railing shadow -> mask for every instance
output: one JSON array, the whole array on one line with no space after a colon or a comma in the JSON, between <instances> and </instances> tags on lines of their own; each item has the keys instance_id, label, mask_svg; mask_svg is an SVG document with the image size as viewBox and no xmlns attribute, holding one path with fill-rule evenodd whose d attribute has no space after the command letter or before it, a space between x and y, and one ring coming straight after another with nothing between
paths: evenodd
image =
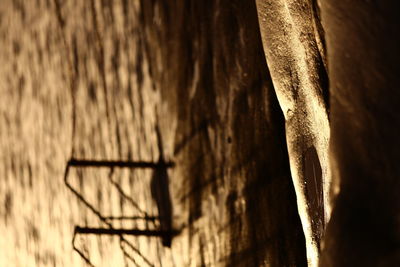
<instances>
[{"instance_id":1,"label":"railing shadow","mask_svg":"<svg viewBox=\"0 0 400 267\"><path fill-rule=\"evenodd\" d=\"M147 265L154 266L133 244L122 235L157 237L161 238L164 246L170 247L172 237L179 233L172 229L172 207L169 194L167 169L173 167L174 163L165 161L163 155L162 150L160 150L160 158L158 162L135 161L119 161L101 160L71 159L68 161L64 175L64 182L68 189L90 210L108 227L106 228L85 227L75 226L72 242L73 248L89 266L94 266L90 260L75 244L76 236L80 234L87 235L91 234L98 235L115 235L120 237L120 247L125 257L138 266L134 259L126 250L122 244L125 244L133 251L142 258ZM144 216L104 216L91 204L70 184L68 179L71 166L85 168L89 167L100 168L127 168L134 169L138 168L143 169L151 169L155 172L152 177L151 187L152 194L157 204L158 211L160 216L150 216L145 211L141 210L137 204L130 196L126 195L120 186L110 178L112 184L123 197L133 204L140 212ZM149 221L155 224L156 220L160 222L160 229L153 230L145 229L117 229L113 227L112 222L116 220L142 220ZM160 139L159 131L157 127L157 135ZM159 146L161 145L161 141L159 141Z\"/></svg>"}]
</instances>

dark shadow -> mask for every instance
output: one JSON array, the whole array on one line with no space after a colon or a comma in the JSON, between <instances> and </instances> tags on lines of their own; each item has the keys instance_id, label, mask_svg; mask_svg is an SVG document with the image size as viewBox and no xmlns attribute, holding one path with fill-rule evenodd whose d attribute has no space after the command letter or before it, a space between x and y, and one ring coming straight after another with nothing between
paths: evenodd
<instances>
[{"instance_id":1,"label":"dark shadow","mask_svg":"<svg viewBox=\"0 0 400 267\"><path fill-rule=\"evenodd\" d=\"M145 33L146 58L149 63L152 80L159 86L163 101L167 102L178 121L175 134L175 154L179 159L183 178L179 200L188 209L189 215L184 227L188 227L189 246L199 245L200 249L213 247L213 239L197 241L196 236L209 229L194 226L197 219L210 215L203 205L209 194L218 199L222 198L221 187L228 196L221 211L225 210L229 215L227 224L222 226L220 231L227 231L227 257L222 259L226 266L261 266L268 259L270 266L306 266L305 242L297 210L295 194L291 178L286 146L284 118L275 94L263 51L255 3L236 0L205 1L181 0L177 1L141 0L141 23ZM154 23L155 9L160 23ZM158 51L161 57L155 57L150 51ZM208 124L198 132L199 127L204 121ZM161 63L165 68L156 69Z\"/></svg>"},{"instance_id":2,"label":"dark shadow","mask_svg":"<svg viewBox=\"0 0 400 267\"><path fill-rule=\"evenodd\" d=\"M68 164L64 176L64 181L67 187L81 202L99 218L102 222L108 226L108 229L114 229L110 222L110 218L113 219L113 217L105 217L92 205L77 191L69 184L68 179L69 167ZM132 249L138 255L150 266L154 266L148 259L127 240L123 236L123 234L118 234L120 241L120 245L122 241L123 242L129 245ZM91 262L87 256L75 245L75 240L77 233L75 229L72 240L72 244L73 248L89 266L95 267ZM123 252L124 256L127 254L124 250ZM141 219L147 219L146 218L139 218ZM131 256L129 258L133 259Z\"/></svg>"},{"instance_id":3,"label":"dark shadow","mask_svg":"<svg viewBox=\"0 0 400 267\"><path fill-rule=\"evenodd\" d=\"M99 235L103 234L110 235L115 235L119 236L120 240L120 247L125 257L126 257L131 261L137 265L133 257L127 252L122 244L126 244L128 246L138 255L144 260L148 266L154 267L154 265L134 246L128 240L123 237L124 234L126 234L125 231L120 231L124 229L114 229L108 224L109 228L94 228L84 227L84 228L76 226L74 230L72 241L73 250L76 251L87 264L92 267L96 266L90 261L89 257L82 252L75 244L75 240L77 235L82 234L92 234ZM132 230L131 234L138 236L138 235L153 236L151 231L144 231L141 234L140 230Z\"/></svg>"},{"instance_id":4,"label":"dark shadow","mask_svg":"<svg viewBox=\"0 0 400 267\"><path fill-rule=\"evenodd\" d=\"M172 239L172 203L169 188L169 178L167 168L163 167L157 167L159 168L154 168L154 172L151 179L151 190L152 196L156 203L158 209L160 226L161 231L165 233L162 236L162 242L164 246L170 247ZM164 157L162 138L158 125L157 124L155 128L157 136L157 141L159 152L159 158L158 162L159 166L165 166L166 163Z\"/></svg>"},{"instance_id":5,"label":"dark shadow","mask_svg":"<svg viewBox=\"0 0 400 267\"><path fill-rule=\"evenodd\" d=\"M124 256L125 264L126 267L129 266L127 262L127 260L128 260L134 264L136 265L134 266L140 267L137 263L135 259L127 252L126 252L125 248L123 244L123 241L120 239L119 245L120 243L120 248Z\"/></svg>"},{"instance_id":6,"label":"dark shadow","mask_svg":"<svg viewBox=\"0 0 400 267\"><path fill-rule=\"evenodd\" d=\"M200 249L199 247L200 261L200 267L205 267L207 266L205 261L205 257L204 253L205 255L204 246L204 242L202 238L200 238L199 243Z\"/></svg>"},{"instance_id":7,"label":"dark shadow","mask_svg":"<svg viewBox=\"0 0 400 267\"><path fill-rule=\"evenodd\" d=\"M174 166L174 162L169 162L161 161L163 162L134 161L128 161L106 160L97 160L75 159L71 158L67 164L67 168L72 167L102 167L113 168L117 167L122 168L128 168L133 169L137 168L146 169L150 169L169 168Z\"/></svg>"},{"instance_id":8,"label":"dark shadow","mask_svg":"<svg viewBox=\"0 0 400 267\"><path fill-rule=\"evenodd\" d=\"M132 220L140 220L151 221L153 222L159 219L159 217L157 216L144 216L146 217L138 216L108 216L104 217L106 220L111 221L116 220L114 221Z\"/></svg>"},{"instance_id":9,"label":"dark shadow","mask_svg":"<svg viewBox=\"0 0 400 267\"><path fill-rule=\"evenodd\" d=\"M113 228L91 227L85 227L75 226L75 233L78 234L84 234L105 235L126 235L137 236L158 237L162 237L166 235L172 235L176 233L176 232L171 231L157 230L151 230L143 229L145 230L137 229Z\"/></svg>"},{"instance_id":10,"label":"dark shadow","mask_svg":"<svg viewBox=\"0 0 400 267\"><path fill-rule=\"evenodd\" d=\"M131 197L125 193L119 184L112 179L114 168L111 168L111 171L108 176L110 183L115 187L122 198L130 203L145 217L151 218L153 216L150 216L144 211L140 208L137 202L132 199L132 197Z\"/></svg>"},{"instance_id":11,"label":"dark shadow","mask_svg":"<svg viewBox=\"0 0 400 267\"><path fill-rule=\"evenodd\" d=\"M312 147L308 148L303 159L304 161L303 165L304 167L304 176L306 183L306 195L307 201L310 210L311 218L315 218L311 222L313 237L318 245L318 249L320 250L320 245L322 237L324 230L324 224L325 220L324 215L323 189L322 184L322 171L316 149L313 145Z\"/></svg>"},{"instance_id":12,"label":"dark shadow","mask_svg":"<svg viewBox=\"0 0 400 267\"><path fill-rule=\"evenodd\" d=\"M137 254L141 256L144 261L145 261L147 265L151 266L155 266L155 265L151 263L148 259L142 256L141 252L128 241L125 239L121 238L120 241L120 247L124 255L128 255L128 259L132 262L138 266L139 266L131 255L125 249L123 244L127 244L125 245L127 246Z\"/></svg>"},{"instance_id":13,"label":"dark shadow","mask_svg":"<svg viewBox=\"0 0 400 267\"><path fill-rule=\"evenodd\" d=\"M74 232L72 240L72 243L73 249L86 263L88 265L91 267L95 267L95 266L90 260L88 256L87 256L75 245L76 233Z\"/></svg>"},{"instance_id":14,"label":"dark shadow","mask_svg":"<svg viewBox=\"0 0 400 267\"><path fill-rule=\"evenodd\" d=\"M180 142L175 145L174 151L174 155L175 155L179 154L184 147L194 138L199 134L206 130L207 130L208 122L205 120L203 120L197 127L195 126L188 135L184 136Z\"/></svg>"}]
</instances>

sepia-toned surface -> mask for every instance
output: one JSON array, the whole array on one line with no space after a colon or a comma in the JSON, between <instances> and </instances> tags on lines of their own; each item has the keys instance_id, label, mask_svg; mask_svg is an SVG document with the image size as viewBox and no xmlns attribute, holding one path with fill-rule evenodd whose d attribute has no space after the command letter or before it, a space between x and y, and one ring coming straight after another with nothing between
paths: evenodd
<instances>
[{"instance_id":1,"label":"sepia-toned surface","mask_svg":"<svg viewBox=\"0 0 400 267\"><path fill-rule=\"evenodd\" d=\"M400 46L398 13L399 1L322 1L321 12L326 32L327 46L331 85L331 142L332 170L334 174L335 183L340 190L335 202L327 232L321 266L400 266L400 225L399 170L400 146L399 140L400 118L398 109L399 103L399 64L400 56L398 48Z\"/></svg>"},{"instance_id":2,"label":"sepia-toned surface","mask_svg":"<svg viewBox=\"0 0 400 267\"><path fill-rule=\"evenodd\" d=\"M321 266L399 266L399 149L398 83L399 41L397 12L399 3L392 1L322 1L319 8L318 1L264 0L252 1L228 0L115 0L1 0L0 8L0 266L88 266L73 249L71 241L75 225L91 227L141 229L163 229L162 223L169 211L169 201L163 201L168 188L157 185L169 183L173 227L178 232L169 249L157 238L124 236L123 242L117 237L79 235L75 245L96 266L304 266L317 264L317 256L322 248ZM71 168L67 177L70 184L89 204L79 200L64 184L64 170L69 159L158 161L161 156L176 165L167 172L138 169L104 168ZM329 135L333 190L337 195L326 233L323 229L331 211L328 201L330 171L328 165L327 147ZM153 221L142 218L161 215L162 219ZM318 243L325 233L320 249ZM140 218L128 221L124 217Z\"/></svg>"},{"instance_id":3,"label":"sepia-toned surface","mask_svg":"<svg viewBox=\"0 0 400 267\"><path fill-rule=\"evenodd\" d=\"M169 174L175 228L181 232L173 241L171 249L163 248L159 239L128 238L136 250L127 249L131 258L123 257L118 238L78 236L77 244L96 266L302 266L306 266L305 243L297 209L286 147L284 119L276 98L263 53L255 3L239 1L50 1L0 1L0 92L1 96L0 135L0 181L1 221L0 266L85 266L84 262L72 249L71 241L74 225L103 226L97 217L73 196L63 184L64 166L70 157L94 159L143 160L156 161L159 156L155 127L160 128L166 158L174 161L176 166ZM157 215L157 209L151 194L151 171L92 169L74 169L70 174L71 183L104 215L131 216ZM114 226L153 228L159 226L146 222L113 222ZM125 197L116 188L123 189Z\"/></svg>"},{"instance_id":4,"label":"sepia-toned surface","mask_svg":"<svg viewBox=\"0 0 400 267\"><path fill-rule=\"evenodd\" d=\"M136 16L129 13L133 20L125 21L123 2L116 3L113 12L116 19L111 22L111 9L102 6L99 1L66 1L62 6L53 1L1 1L1 113L1 183L2 218L1 227L2 239L0 256L1 266L77 266L85 264L72 250L71 241L74 224L98 225L100 221L67 191L62 178L67 160L70 156L101 159L137 159L150 160L158 158L158 153L154 128L157 93L151 88L148 74L146 74L144 62L140 61L137 35L129 33L138 28ZM142 215L129 201L124 201L110 184L113 179L122 185L126 192L140 204L140 208L154 214L154 206L151 200L149 182L150 173L137 172L133 174L116 170L112 176L105 170L85 170L80 173L71 173L71 182L104 214L117 216L121 214ZM83 250L87 250L94 263L102 262L102 266L123 265L123 260L116 238L112 240L89 237L83 240L80 245ZM157 242L149 243L145 240L141 248L153 257L158 247ZM124 7L133 11L137 10L137 6Z\"/></svg>"},{"instance_id":5,"label":"sepia-toned surface","mask_svg":"<svg viewBox=\"0 0 400 267\"><path fill-rule=\"evenodd\" d=\"M328 156L329 133L330 134L328 115L328 78L325 63L326 62L323 31L320 23L318 1L265 0L258 0L257 8L265 55L279 103L285 117L285 127L292 178L296 192L297 204L305 236L307 252L308 266L317 266L323 234L330 215L330 203L329 198L331 178Z\"/></svg>"}]
</instances>

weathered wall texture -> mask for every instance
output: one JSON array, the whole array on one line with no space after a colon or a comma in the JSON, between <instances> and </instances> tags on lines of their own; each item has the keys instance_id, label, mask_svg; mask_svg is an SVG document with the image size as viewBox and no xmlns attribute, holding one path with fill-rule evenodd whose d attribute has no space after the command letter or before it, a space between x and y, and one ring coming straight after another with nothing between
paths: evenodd
<instances>
[{"instance_id":1,"label":"weathered wall texture","mask_svg":"<svg viewBox=\"0 0 400 267\"><path fill-rule=\"evenodd\" d=\"M320 252L320 246L326 223L329 219L330 211L330 204L329 200L331 177L328 156L328 148L330 131L328 117L328 79L326 65L324 38L319 16L319 8L316 1L266 0L258 0L257 8L265 55L279 103L285 117L285 127L292 179L296 190L297 205L301 219L306 242L308 264L315 267L318 263L318 256Z\"/></svg>"},{"instance_id":2,"label":"weathered wall texture","mask_svg":"<svg viewBox=\"0 0 400 267\"><path fill-rule=\"evenodd\" d=\"M99 220L67 191L63 183L63 173L67 159L71 156L102 159L135 159L150 160L159 158L154 128L155 116L155 104L159 99L157 91L152 89L140 46L138 32L137 5L116 1L112 6L95 1L0 1L0 88L1 100L0 131L1 161L0 170L1 232L0 266L85 266L84 262L72 250L71 241L74 224L99 226ZM110 184L117 181L143 210L155 214L155 207L150 195L149 181L150 173L97 170L84 170L70 173L71 183L105 215L143 215L132 202L122 197ZM78 245L89 254L94 263L102 262L102 266L123 266L124 262L117 239L91 237L78 239ZM146 253L147 257L156 259L157 249L162 245L146 239L132 243Z\"/></svg>"},{"instance_id":3,"label":"weathered wall texture","mask_svg":"<svg viewBox=\"0 0 400 267\"><path fill-rule=\"evenodd\" d=\"M84 262L72 251L70 240L74 224L98 226L102 225L96 217L67 191L62 181L65 164L69 156L102 159L157 160L159 154L155 129L156 125L160 126L166 158L173 160L178 164L169 174L175 226L182 233L173 240L171 249L163 248L159 239L129 239L136 251L126 248L131 258L123 257L117 238L78 237L78 245L96 266L297 266L306 266L305 241L297 211L286 146L284 119L275 94L263 53L255 3L239 1L35 1L9 1L0 1L0 75L1 109L0 122L1 147L0 184L1 218L0 266L85 266ZM157 210L150 191L150 172L141 171L131 172L117 170L81 169L71 173L70 180L103 215L157 215ZM155 227L150 223L114 222L114 226L137 227ZM130 198L124 197L112 186L116 182Z\"/></svg>"},{"instance_id":4,"label":"weathered wall texture","mask_svg":"<svg viewBox=\"0 0 400 267\"><path fill-rule=\"evenodd\" d=\"M164 132L174 146L168 152L175 157L179 166L171 177L172 188L175 192L175 206L186 226L181 237L189 237L184 261L191 266L305 266L304 241L298 217L289 169L284 131L284 120L275 96L264 58L256 14L255 4L238 1L172 1L167 4L163 1L143 2L143 10L148 53L153 58L150 63L152 76L161 90L163 114L170 113L171 117L161 118ZM176 127L175 133L171 134L170 124ZM181 238L177 238L175 242L180 243Z\"/></svg>"},{"instance_id":5,"label":"weathered wall texture","mask_svg":"<svg viewBox=\"0 0 400 267\"><path fill-rule=\"evenodd\" d=\"M1 0L0 8L0 266L85 266L85 262L72 250L71 241L74 225L106 226L68 191L62 182L66 162L71 157L94 159L141 160L156 161L159 157L156 128L160 129L165 157L177 164L168 172L173 210L173 224L180 234L173 239L171 248L165 248L157 238L128 238L121 243L116 237L79 236L76 244L96 266L304 266L315 263L312 251L317 251L329 210L327 203L330 176L326 151L329 136L328 115L331 123L331 163L335 185L340 187L324 242L321 266L399 266L399 141L398 91L399 29L397 17L398 3L394 1L321 1L321 20L316 1L265 0L253 1L225 0L143 0L139 1L61 0ZM77 169L70 172L71 183L102 215L123 216L142 216L159 214L151 188L155 177L151 171L135 170ZM158 223L142 221L112 221L113 227L158 228ZM306 240L312 247L306 256ZM319 177L324 183L312 181ZM329 74L330 95L326 70Z\"/></svg>"}]
</instances>

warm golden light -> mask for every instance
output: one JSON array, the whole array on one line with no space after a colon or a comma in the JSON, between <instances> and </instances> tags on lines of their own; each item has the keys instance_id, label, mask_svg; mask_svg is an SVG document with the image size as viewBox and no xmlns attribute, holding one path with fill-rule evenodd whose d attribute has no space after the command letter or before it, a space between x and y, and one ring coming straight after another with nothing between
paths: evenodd
<instances>
[{"instance_id":1,"label":"warm golden light","mask_svg":"<svg viewBox=\"0 0 400 267\"><path fill-rule=\"evenodd\" d=\"M331 212L329 197L331 178L328 155L329 130L325 47L319 18L309 1L275 0L241 1L156 1L39 0L35 1L1 0L0 5L0 188L0 266L137 266L303 266L317 266L323 233Z\"/></svg>"},{"instance_id":2,"label":"warm golden light","mask_svg":"<svg viewBox=\"0 0 400 267\"><path fill-rule=\"evenodd\" d=\"M312 7L308 6L301 9L299 1L270 1L258 0L257 4L265 54L279 102L286 120L286 133L292 178L296 190L297 204L302 223L307 245L307 255L309 266L318 266L318 246L323 232L324 224L329 220L330 210L329 194L331 177L329 168L328 149L330 131L326 107L328 103L324 103L322 92L329 89L324 87L322 77L319 76L320 68L323 64L318 45L319 37L314 34L318 31L314 28L313 20ZM315 147L322 169L322 174L323 198L319 208L322 208L323 222L319 229L313 227L311 222L319 219L315 214L314 208L310 204L310 194L307 190L307 182L312 183L305 174L305 154L311 147Z\"/></svg>"}]
</instances>

